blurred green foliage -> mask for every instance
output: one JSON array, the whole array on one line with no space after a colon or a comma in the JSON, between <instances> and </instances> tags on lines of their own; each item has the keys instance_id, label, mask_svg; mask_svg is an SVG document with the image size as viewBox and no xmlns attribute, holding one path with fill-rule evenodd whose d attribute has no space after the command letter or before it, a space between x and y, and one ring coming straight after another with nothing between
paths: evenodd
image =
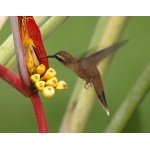
<instances>
[{"instance_id":1,"label":"blurred green foliage","mask_svg":"<svg viewBox=\"0 0 150 150\"><path fill-rule=\"evenodd\" d=\"M150 24L150 17L130 17L128 22L124 33L121 39L131 39L128 43L118 51L112 60L106 75L104 81L103 80L108 105L110 110L110 116L108 117L100 105L98 101L95 104L95 106L91 114L84 132L103 132L105 128L111 119L116 110L120 105L123 100L134 84L136 80L143 70L150 59L150 41L149 43L150 36L150 32L149 28ZM34 114L30 100L19 93L5 82L0 79L0 132L38 132L38 131ZM61 50L66 50L75 56L80 57L87 49L99 17L69 17L64 24L47 39L44 43L48 54L53 54ZM64 91L56 91L56 95L52 99L48 100L45 99L41 96L50 132L58 132L68 102L76 82L77 76L70 70L66 68L57 61L55 60L50 60L50 65L57 70L57 76L59 80L63 79L67 82L68 86L68 90ZM150 100L150 94L148 93L139 107L133 117L128 124L123 132L150 132L149 112ZM0 33L0 44L9 36L11 32L10 21L9 19L6 24ZM13 67L14 71L18 71L16 67Z\"/></svg>"}]
</instances>

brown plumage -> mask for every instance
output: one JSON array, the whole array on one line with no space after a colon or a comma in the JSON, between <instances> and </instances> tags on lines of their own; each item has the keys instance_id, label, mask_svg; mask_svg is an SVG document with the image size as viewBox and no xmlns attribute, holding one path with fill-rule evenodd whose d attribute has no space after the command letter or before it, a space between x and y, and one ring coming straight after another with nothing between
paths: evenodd
<instances>
[{"instance_id":1,"label":"brown plumage","mask_svg":"<svg viewBox=\"0 0 150 150\"><path fill-rule=\"evenodd\" d=\"M80 59L74 58L72 55L65 51L61 51L55 54L56 55L46 56L47 57L55 58L58 60L67 67L74 71L79 77L86 81L85 86L86 89L93 84L95 90L102 106L108 115L109 115L109 109L108 109L106 100L104 91L102 82L101 77L96 65L102 60L111 54L126 43L129 41L127 40L125 40L121 42L113 45L97 52L90 56L86 58ZM44 58L43 56L42 58Z\"/></svg>"}]
</instances>

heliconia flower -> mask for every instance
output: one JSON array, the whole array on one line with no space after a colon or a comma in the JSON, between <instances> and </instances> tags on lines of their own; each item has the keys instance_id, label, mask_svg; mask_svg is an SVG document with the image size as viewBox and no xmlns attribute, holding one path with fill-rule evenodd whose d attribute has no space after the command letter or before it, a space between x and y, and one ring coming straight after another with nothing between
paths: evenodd
<instances>
[{"instance_id":1,"label":"heliconia flower","mask_svg":"<svg viewBox=\"0 0 150 150\"><path fill-rule=\"evenodd\" d=\"M58 81L57 80L56 76L56 72L53 68L49 68L48 62L48 58L44 57L47 56L42 40L40 31L37 25L32 16L19 16L16 21L18 26L15 31L13 28L15 44L16 49L17 61L19 71L25 91L25 95L30 96L35 90L38 91L45 90L45 88L43 87L49 86L50 82ZM55 84L50 83L57 89L67 89L56 85L60 82L56 82ZM55 94L54 93L50 96L46 96L46 94L49 94L48 91L52 92L50 91L52 90L46 90L46 92L42 92L44 97L53 97L51 96ZM55 80L52 80L53 77L55 77ZM52 79L48 82L46 81L50 79ZM19 44L20 48L17 48ZM43 57L45 58L41 59L39 59ZM19 38L18 35L15 34L19 34ZM58 88L55 87L60 87Z\"/></svg>"},{"instance_id":2,"label":"heliconia flower","mask_svg":"<svg viewBox=\"0 0 150 150\"><path fill-rule=\"evenodd\" d=\"M14 29L13 27L13 29L15 45L16 49L17 61L19 73L22 80L22 83L25 90L25 94L26 96L30 96L30 94L34 92L35 89L33 85L30 80L30 76L36 74L34 73L38 73L42 76L49 67L48 63L48 59L39 59L39 57L44 56L46 56L46 52L43 44L40 31L33 17L31 16L22 16L18 17L13 17L11 18L16 20L12 21ZM19 49L18 47L19 44Z\"/></svg>"},{"instance_id":3,"label":"heliconia flower","mask_svg":"<svg viewBox=\"0 0 150 150\"><path fill-rule=\"evenodd\" d=\"M23 20L21 20L17 17L13 16L15 17L10 17L11 19L12 29L14 42L16 53L17 64L18 68L19 76L15 74L9 70L5 67L1 68L5 71L3 76L5 77L5 81L6 81L9 83L19 91L23 94L31 99L36 117L37 122L39 130L39 132L48 132L45 115L44 116L44 111L40 98L38 94L35 90L36 90L34 86L33 81L30 80L30 75L31 77L32 72L30 72L30 66L31 68L33 62L33 67L36 67L37 64L35 63L40 62L38 59L38 55L34 52L36 51L34 42L35 41L30 38L29 33L27 29L26 22L28 20L24 20L22 17ZM38 68L38 72L42 73L40 74L39 74L35 77L34 82L39 81L38 76L45 72L47 65L48 67L48 62L47 64L45 63L44 69L40 67ZM44 52L44 56L45 54L47 52ZM31 63L31 64L29 63L30 61ZM35 54L36 56L33 55ZM37 57L37 62L36 60Z\"/></svg>"}]
</instances>

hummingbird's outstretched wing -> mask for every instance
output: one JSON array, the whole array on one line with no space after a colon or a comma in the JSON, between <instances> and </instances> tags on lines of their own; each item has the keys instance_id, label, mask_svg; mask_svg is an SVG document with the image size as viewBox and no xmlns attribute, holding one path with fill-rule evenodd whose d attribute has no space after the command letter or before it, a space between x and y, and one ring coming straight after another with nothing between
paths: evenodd
<instances>
[{"instance_id":1,"label":"hummingbird's outstretched wing","mask_svg":"<svg viewBox=\"0 0 150 150\"><path fill-rule=\"evenodd\" d=\"M129 41L130 40L125 40L123 41L122 41L113 45L99 51L93 54L88 57L87 58L95 64L97 65L99 62L105 58L110 55L114 52L119 48L121 47Z\"/></svg>"}]
</instances>

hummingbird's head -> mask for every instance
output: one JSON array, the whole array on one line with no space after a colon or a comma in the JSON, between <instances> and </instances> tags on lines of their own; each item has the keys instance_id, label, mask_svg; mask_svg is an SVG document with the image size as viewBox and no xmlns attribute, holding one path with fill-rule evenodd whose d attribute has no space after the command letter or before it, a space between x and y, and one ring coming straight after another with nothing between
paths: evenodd
<instances>
[{"instance_id":1,"label":"hummingbird's head","mask_svg":"<svg viewBox=\"0 0 150 150\"><path fill-rule=\"evenodd\" d=\"M59 61L65 65L72 63L77 60L70 54L65 51L61 51L57 53L56 54L42 57L39 59L48 58L55 58Z\"/></svg>"},{"instance_id":2,"label":"hummingbird's head","mask_svg":"<svg viewBox=\"0 0 150 150\"><path fill-rule=\"evenodd\" d=\"M52 56L55 58L59 61L63 63L64 64L68 64L72 63L75 59L73 56L65 51L61 51Z\"/></svg>"}]
</instances>

